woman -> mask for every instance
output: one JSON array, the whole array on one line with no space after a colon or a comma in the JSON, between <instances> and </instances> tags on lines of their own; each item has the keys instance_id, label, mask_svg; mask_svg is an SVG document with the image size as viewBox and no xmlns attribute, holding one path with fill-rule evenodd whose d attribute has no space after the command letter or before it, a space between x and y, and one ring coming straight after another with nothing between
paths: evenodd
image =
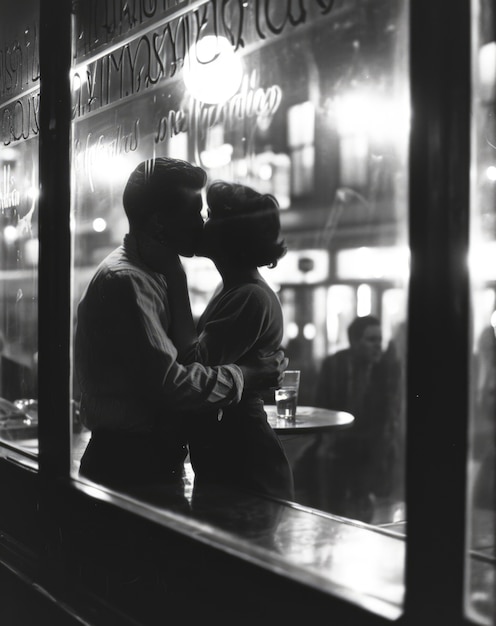
<instances>
[{"instance_id":1,"label":"woman","mask_svg":"<svg viewBox=\"0 0 496 626\"><path fill-rule=\"evenodd\" d=\"M247 186L218 181L212 184L207 193L209 217L204 226L203 239L197 254L212 259L221 276L222 281L197 324L198 339L195 358L207 365L230 363L255 359L278 349L282 340L283 324L282 311L278 298L261 275L258 268L262 266L274 267L287 250L280 236L279 206L274 196L260 194ZM262 390L258 393L245 391L239 404L225 408L221 411L199 411L187 417L190 458L195 474L195 488L204 485L229 485L285 499L293 499L293 481L291 469L278 437L268 423L261 394ZM184 317L180 317L180 326L184 329ZM185 315L180 311L173 311L173 315Z\"/></svg>"}]
</instances>

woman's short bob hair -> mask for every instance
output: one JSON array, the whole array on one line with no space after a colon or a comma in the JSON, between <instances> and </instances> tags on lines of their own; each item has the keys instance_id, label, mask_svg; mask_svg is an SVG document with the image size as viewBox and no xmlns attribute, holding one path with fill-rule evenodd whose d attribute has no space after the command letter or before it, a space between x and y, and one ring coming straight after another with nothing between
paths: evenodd
<instances>
[{"instance_id":1,"label":"woman's short bob hair","mask_svg":"<svg viewBox=\"0 0 496 626\"><path fill-rule=\"evenodd\" d=\"M262 194L245 185L221 181L215 181L208 187L206 199L209 210L209 219L206 224L205 237L205 255L214 258L222 259L238 266L275 267L278 261L288 250L280 233L279 205L275 197L269 194Z\"/></svg>"}]
</instances>

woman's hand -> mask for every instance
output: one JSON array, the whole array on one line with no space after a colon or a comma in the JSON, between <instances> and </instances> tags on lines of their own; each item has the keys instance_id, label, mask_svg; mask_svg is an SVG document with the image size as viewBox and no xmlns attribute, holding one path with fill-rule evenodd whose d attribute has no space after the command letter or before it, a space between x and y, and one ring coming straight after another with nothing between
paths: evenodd
<instances>
[{"instance_id":1,"label":"woman's hand","mask_svg":"<svg viewBox=\"0 0 496 626\"><path fill-rule=\"evenodd\" d=\"M264 356L259 356L253 360L237 363L242 371L244 379L244 388L254 390L263 390L279 387L282 381L282 377L289 364L289 359L284 356L284 351L281 349L271 354Z\"/></svg>"}]
</instances>

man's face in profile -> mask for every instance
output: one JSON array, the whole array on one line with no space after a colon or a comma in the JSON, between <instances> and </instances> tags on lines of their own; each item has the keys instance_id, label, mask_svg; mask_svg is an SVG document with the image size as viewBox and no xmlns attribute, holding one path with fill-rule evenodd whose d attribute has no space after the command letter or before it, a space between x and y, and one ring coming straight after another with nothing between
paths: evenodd
<instances>
[{"instance_id":1,"label":"man's face in profile","mask_svg":"<svg viewBox=\"0 0 496 626\"><path fill-rule=\"evenodd\" d=\"M175 194L174 205L162 220L165 228L170 234L173 241L176 252L182 256L191 257L195 254L201 238L203 229L203 219L201 212L203 204L201 190L195 190L188 188L182 188Z\"/></svg>"}]
</instances>

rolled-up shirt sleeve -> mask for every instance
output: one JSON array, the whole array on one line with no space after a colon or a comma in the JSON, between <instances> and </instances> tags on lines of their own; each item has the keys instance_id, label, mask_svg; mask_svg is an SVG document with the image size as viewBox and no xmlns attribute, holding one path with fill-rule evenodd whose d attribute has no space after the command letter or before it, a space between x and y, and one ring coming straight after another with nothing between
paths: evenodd
<instances>
[{"instance_id":1,"label":"rolled-up shirt sleeve","mask_svg":"<svg viewBox=\"0 0 496 626\"><path fill-rule=\"evenodd\" d=\"M167 288L161 277L155 277L158 289L154 289L155 283L147 277L134 276L130 281L124 281L123 289L132 288L132 292L129 296L132 311L134 303L138 333L144 333L137 336L136 351L144 350L142 361L146 365L145 370L152 385L160 387L162 395L166 398L168 406L189 409L206 406L223 406L240 401L243 387L243 376L240 368L235 365L228 365L213 367L206 366L199 362L183 365L177 362L177 351L167 332L170 321L167 301L162 294L162 287Z\"/></svg>"},{"instance_id":2,"label":"rolled-up shirt sleeve","mask_svg":"<svg viewBox=\"0 0 496 626\"><path fill-rule=\"evenodd\" d=\"M209 367L196 362L184 366L177 362L177 351L167 333L170 323L170 317L165 279L159 274L122 270L103 273L87 292L79 305L76 350L76 358L83 392L90 396L98 398L122 398L124 402L134 402L141 398L155 398L165 407L186 410L209 406L220 407L239 402L243 388L243 377L241 369L236 365Z\"/></svg>"}]
</instances>

